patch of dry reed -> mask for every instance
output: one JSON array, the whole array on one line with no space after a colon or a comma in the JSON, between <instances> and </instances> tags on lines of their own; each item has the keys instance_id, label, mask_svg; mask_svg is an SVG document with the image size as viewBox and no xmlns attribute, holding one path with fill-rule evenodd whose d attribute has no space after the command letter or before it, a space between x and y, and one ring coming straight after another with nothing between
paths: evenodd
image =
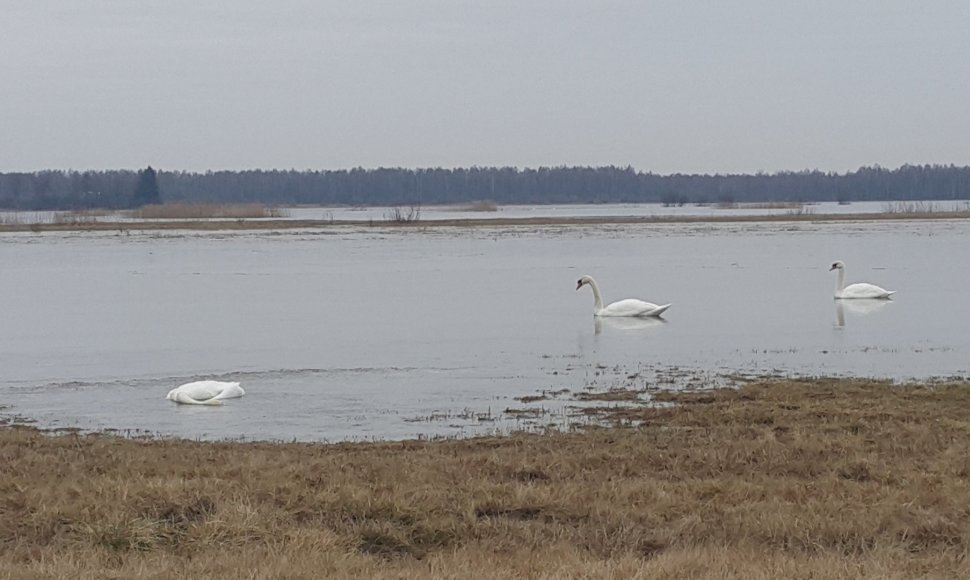
<instances>
[{"instance_id":1,"label":"patch of dry reed","mask_svg":"<svg viewBox=\"0 0 970 580\"><path fill-rule=\"evenodd\" d=\"M762 382L733 390L663 395L674 406L609 412L634 413L641 426L564 434L450 441L323 445L319 444L217 443L48 434L26 428L0 428L0 577L201 577L296 578L337 577L404 578L442 577L625 578L859 578L968 577L970 573L970 389L966 384L894 385L882 381L819 380Z\"/></svg>"},{"instance_id":2,"label":"patch of dry reed","mask_svg":"<svg viewBox=\"0 0 970 580\"><path fill-rule=\"evenodd\" d=\"M470 203L456 205L449 208L455 211L468 212L498 212L498 206L495 202L488 200L471 201Z\"/></svg>"},{"instance_id":3,"label":"patch of dry reed","mask_svg":"<svg viewBox=\"0 0 970 580\"><path fill-rule=\"evenodd\" d=\"M132 211L132 217L143 219L216 219L223 218L236 219L259 218L274 218L285 217L281 208L259 204L210 204L174 203L172 204L149 205Z\"/></svg>"},{"instance_id":4,"label":"patch of dry reed","mask_svg":"<svg viewBox=\"0 0 970 580\"><path fill-rule=\"evenodd\" d=\"M801 209L807 204L797 201L770 201L766 202L752 202L744 203L741 207L753 209Z\"/></svg>"},{"instance_id":5,"label":"patch of dry reed","mask_svg":"<svg viewBox=\"0 0 970 580\"><path fill-rule=\"evenodd\" d=\"M86 210L79 210L61 211L55 212L52 219L52 223L59 224L79 225L79 226L96 222L101 218L112 215L114 212L107 210L88 209Z\"/></svg>"},{"instance_id":6,"label":"patch of dry reed","mask_svg":"<svg viewBox=\"0 0 970 580\"><path fill-rule=\"evenodd\" d=\"M890 214L911 214L915 215L928 214L963 213L970 212L970 202L964 202L961 204L950 204L928 201L898 201L883 204L883 213Z\"/></svg>"}]
</instances>

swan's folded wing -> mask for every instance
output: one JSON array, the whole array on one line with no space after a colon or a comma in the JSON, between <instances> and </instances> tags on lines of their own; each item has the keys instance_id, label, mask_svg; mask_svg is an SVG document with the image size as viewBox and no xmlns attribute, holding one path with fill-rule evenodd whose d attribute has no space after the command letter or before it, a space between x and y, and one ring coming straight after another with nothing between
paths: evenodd
<instances>
[{"instance_id":1,"label":"swan's folded wing","mask_svg":"<svg viewBox=\"0 0 970 580\"><path fill-rule=\"evenodd\" d=\"M672 304L668 304L657 306L652 312L645 313L640 316L658 317L666 311Z\"/></svg>"},{"instance_id":2,"label":"swan's folded wing","mask_svg":"<svg viewBox=\"0 0 970 580\"><path fill-rule=\"evenodd\" d=\"M242 397L245 393L245 392L238 382L230 382L226 383L222 383L223 388L215 398L220 399L225 399Z\"/></svg>"},{"instance_id":3,"label":"swan's folded wing","mask_svg":"<svg viewBox=\"0 0 970 580\"><path fill-rule=\"evenodd\" d=\"M625 299L609 304L600 311L600 316L646 316L660 308L655 304L636 299Z\"/></svg>"},{"instance_id":4,"label":"swan's folded wing","mask_svg":"<svg viewBox=\"0 0 970 580\"><path fill-rule=\"evenodd\" d=\"M213 398L220 394L225 387L225 383L209 380L204 380L183 384L176 390L183 393L196 400L203 400Z\"/></svg>"},{"instance_id":5,"label":"swan's folded wing","mask_svg":"<svg viewBox=\"0 0 970 580\"><path fill-rule=\"evenodd\" d=\"M169 392L166 398L179 402L178 396L183 398L182 402L189 404L188 400L197 401L206 401L212 399L217 400L240 397L244 395L244 391L238 382L232 382L208 380L202 380L184 384Z\"/></svg>"},{"instance_id":6,"label":"swan's folded wing","mask_svg":"<svg viewBox=\"0 0 970 580\"><path fill-rule=\"evenodd\" d=\"M214 406L223 405L222 401L214 398L204 399L196 399L192 397L184 391L177 391L172 399L174 401L180 404L203 405L210 405Z\"/></svg>"},{"instance_id":7,"label":"swan's folded wing","mask_svg":"<svg viewBox=\"0 0 970 580\"><path fill-rule=\"evenodd\" d=\"M887 298L896 292L886 290L878 286L867 283L855 283L844 288L842 292L842 298Z\"/></svg>"}]
</instances>

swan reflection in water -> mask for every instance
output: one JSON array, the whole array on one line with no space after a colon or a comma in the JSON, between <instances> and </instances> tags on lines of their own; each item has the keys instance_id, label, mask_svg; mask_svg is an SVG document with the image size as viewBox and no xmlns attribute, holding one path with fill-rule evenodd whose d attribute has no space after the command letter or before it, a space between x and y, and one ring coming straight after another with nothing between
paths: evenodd
<instances>
[{"instance_id":1,"label":"swan reflection in water","mask_svg":"<svg viewBox=\"0 0 970 580\"><path fill-rule=\"evenodd\" d=\"M893 301L882 299L866 299L844 300L836 299L834 301L836 309L836 326L841 328L845 326L845 313L847 312L853 316L863 316L871 314L883 309Z\"/></svg>"},{"instance_id":2,"label":"swan reflection in water","mask_svg":"<svg viewBox=\"0 0 970 580\"><path fill-rule=\"evenodd\" d=\"M668 323L666 320L660 317L594 317L594 327L596 336L601 334L604 326L620 331L637 331L645 329L658 327Z\"/></svg>"}]
</instances>

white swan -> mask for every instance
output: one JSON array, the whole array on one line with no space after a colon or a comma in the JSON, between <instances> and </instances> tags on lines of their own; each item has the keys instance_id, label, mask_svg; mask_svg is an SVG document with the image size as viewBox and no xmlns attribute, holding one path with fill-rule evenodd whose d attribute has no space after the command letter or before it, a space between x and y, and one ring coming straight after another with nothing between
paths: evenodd
<instances>
[{"instance_id":1,"label":"white swan","mask_svg":"<svg viewBox=\"0 0 970 580\"><path fill-rule=\"evenodd\" d=\"M589 285L593 291L594 299L594 316L611 317L640 317L659 316L671 306L671 304L659 305L636 299L625 299L610 304L604 307L601 294L596 282L591 276L585 275L578 280L577 291L585 285Z\"/></svg>"},{"instance_id":2,"label":"white swan","mask_svg":"<svg viewBox=\"0 0 970 580\"><path fill-rule=\"evenodd\" d=\"M228 382L208 380L187 383L169 391L166 398L177 403L200 405L223 405L222 399L241 397L246 393L238 382Z\"/></svg>"},{"instance_id":3,"label":"white swan","mask_svg":"<svg viewBox=\"0 0 970 580\"><path fill-rule=\"evenodd\" d=\"M848 286L844 286L844 274L845 264L840 260L835 262L831 266L829 271L838 270L836 286L834 297L838 299L888 299L896 291L888 291L878 286L867 283L856 283Z\"/></svg>"}]
</instances>

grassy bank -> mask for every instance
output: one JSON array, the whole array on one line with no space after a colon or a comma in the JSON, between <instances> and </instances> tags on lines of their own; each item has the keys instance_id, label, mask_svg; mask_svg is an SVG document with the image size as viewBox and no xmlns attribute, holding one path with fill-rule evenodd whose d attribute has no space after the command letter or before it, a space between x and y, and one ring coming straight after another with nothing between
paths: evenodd
<instances>
[{"instance_id":1,"label":"grassy bank","mask_svg":"<svg viewBox=\"0 0 970 580\"><path fill-rule=\"evenodd\" d=\"M879 381L791 380L756 383L734 390L665 396L674 406L632 411L602 410L618 421L635 420L639 426L554 435L429 442L323 445L129 440L107 436L49 435L25 428L0 428L0 574L14 577L153 578L181 577L286 578L352 577L723 578L968 577L970 536L970 388L965 384L897 386Z\"/></svg>"}]
</instances>

